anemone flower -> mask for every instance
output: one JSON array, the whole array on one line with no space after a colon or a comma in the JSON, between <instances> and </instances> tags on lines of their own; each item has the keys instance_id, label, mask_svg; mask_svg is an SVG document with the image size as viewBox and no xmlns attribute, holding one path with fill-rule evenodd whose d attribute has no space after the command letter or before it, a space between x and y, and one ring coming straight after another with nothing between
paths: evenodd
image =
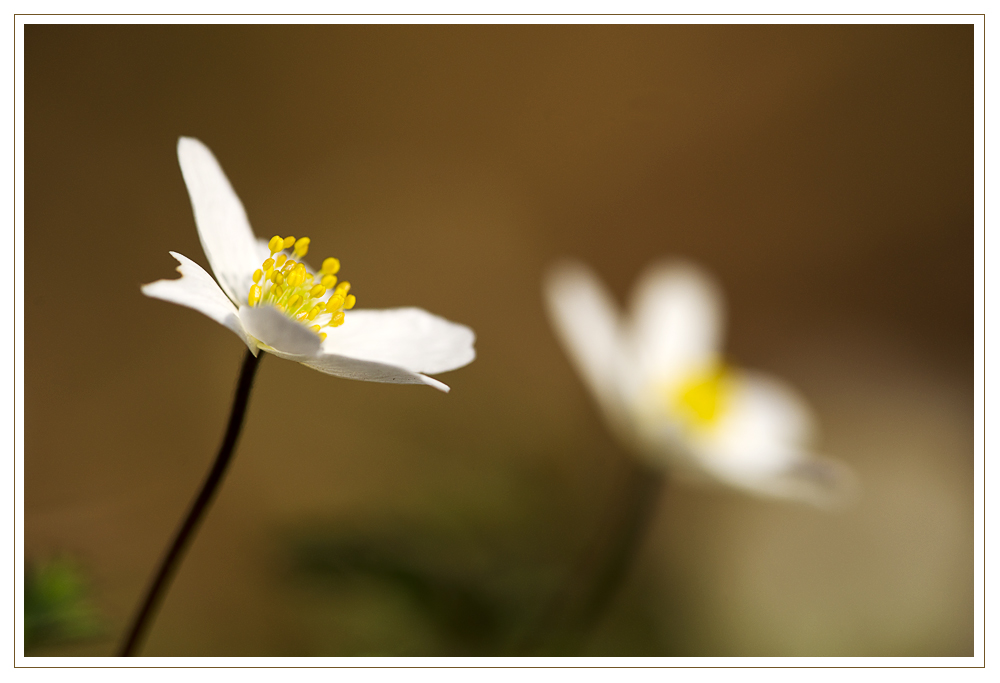
<instances>
[{"instance_id":1,"label":"anemone flower","mask_svg":"<svg viewBox=\"0 0 1000 683\"><path fill-rule=\"evenodd\" d=\"M178 564L222 481L239 437L261 351L296 362L334 376L375 382L425 384L447 392L449 387L423 373L439 373L462 367L475 359L473 331L415 307L384 310L354 310L356 299L349 282L338 280L340 261L327 257L317 271L305 263L311 239L277 235L266 241L256 239L240 201L211 151L195 138L180 138L178 145L179 164L190 196L201 244L217 281L191 259L170 251L179 264L180 279L156 281L141 288L144 294L195 309L234 332L247 347L227 429L212 468L171 543L122 643L120 656L134 655Z\"/></svg>"},{"instance_id":2,"label":"anemone flower","mask_svg":"<svg viewBox=\"0 0 1000 683\"><path fill-rule=\"evenodd\" d=\"M352 310L356 300L349 282L336 280L341 265L336 258L325 258L319 271L311 268L304 261L311 239L275 236L266 241L255 238L242 204L211 151L195 138L180 138L178 145L179 162L190 197L201 244L217 282L199 265L181 254L169 252L179 263L180 279L156 281L141 288L144 294L195 309L234 332L255 356L262 350L331 375L364 381L426 384L447 392L449 387L423 373L434 374L460 368L475 359L473 330L414 307L379 310Z\"/></svg>"},{"instance_id":3,"label":"anemone flower","mask_svg":"<svg viewBox=\"0 0 1000 683\"><path fill-rule=\"evenodd\" d=\"M719 288L703 270L684 262L660 262L646 270L635 290L628 316L623 314L595 274L582 263L566 261L551 269L544 287L551 320L564 347L616 436L647 463L698 479L714 481L761 496L793 499L826 507L843 501L854 488L852 472L842 463L815 455L810 446L814 423L809 408L789 386L768 375L733 367L724 361L721 352L723 324L722 300Z\"/></svg>"}]
</instances>

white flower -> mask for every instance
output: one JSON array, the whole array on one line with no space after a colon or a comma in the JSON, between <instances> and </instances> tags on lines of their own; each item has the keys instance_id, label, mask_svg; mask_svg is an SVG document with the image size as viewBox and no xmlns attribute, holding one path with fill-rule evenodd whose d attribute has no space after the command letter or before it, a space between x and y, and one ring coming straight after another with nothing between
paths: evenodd
<instances>
[{"instance_id":1,"label":"white flower","mask_svg":"<svg viewBox=\"0 0 1000 683\"><path fill-rule=\"evenodd\" d=\"M142 286L143 294L196 309L234 332L256 356L260 349L338 377L379 382L426 384L447 392L448 386L422 373L436 374L465 366L475 358L473 330L416 308L352 311L355 301L348 282L337 282L340 261L329 257L317 273L302 261L309 248L310 238L274 237L269 241L256 239L242 204L211 151L195 138L180 138L178 145L179 164L191 199L198 233L206 256L219 284L194 261L170 251L179 262L180 279L158 281Z\"/></svg>"},{"instance_id":2,"label":"white flower","mask_svg":"<svg viewBox=\"0 0 1000 683\"><path fill-rule=\"evenodd\" d=\"M842 501L853 488L853 475L844 464L815 456L808 447L813 424L808 408L788 386L766 375L727 366L720 356L723 318L720 292L707 275L689 263L660 263L646 271L635 291L629 318L624 317L597 277L582 263L564 262L551 271L544 287L551 319L566 350L617 436L646 460L758 494L828 505Z\"/></svg>"}]
</instances>

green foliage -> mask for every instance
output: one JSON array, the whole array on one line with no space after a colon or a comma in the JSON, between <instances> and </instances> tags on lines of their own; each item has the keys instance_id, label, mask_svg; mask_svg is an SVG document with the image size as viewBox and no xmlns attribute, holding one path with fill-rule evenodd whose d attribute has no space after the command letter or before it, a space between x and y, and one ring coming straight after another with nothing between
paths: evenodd
<instances>
[{"instance_id":1,"label":"green foliage","mask_svg":"<svg viewBox=\"0 0 1000 683\"><path fill-rule=\"evenodd\" d=\"M102 630L99 614L88 599L89 589L84 573L78 563L67 557L60 557L38 565L30 564L26 565L24 596L24 620L25 652L45 646L98 636Z\"/></svg>"},{"instance_id":2,"label":"green foliage","mask_svg":"<svg viewBox=\"0 0 1000 683\"><path fill-rule=\"evenodd\" d=\"M359 580L375 581L402 598L446 639L452 643L455 653L478 654L494 650L507 634L509 618L497 597L465 577L452 575L401 555L392 548L371 540L356 538L313 538L300 540L295 549L295 570L298 575L316 580L344 585Z\"/></svg>"}]
</instances>

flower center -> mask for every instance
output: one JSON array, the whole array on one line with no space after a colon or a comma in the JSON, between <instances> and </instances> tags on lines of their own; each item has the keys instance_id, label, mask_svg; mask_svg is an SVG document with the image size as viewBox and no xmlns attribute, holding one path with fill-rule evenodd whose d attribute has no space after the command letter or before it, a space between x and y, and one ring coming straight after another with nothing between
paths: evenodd
<instances>
[{"instance_id":1,"label":"flower center","mask_svg":"<svg viewBox=\"0 0 1000 683\"><path fill-rule=\"evenodd\" d=\"M693 428L706 428L714 425L725 411L732 393L732 375L722 363L714 363L706 367L691 373L682 382L670 388L665 397L668 409Z\"/></svg>"},{"instance_id":2,"label":"flower center","mask_svg":"<svg viewBox=\"0 0 1000 683\"><path fill-rule=\"evenodd\" d=\"M267 243L271 254L253 274L253 283L248 294L248 305L257 306L263 303L270 304L291 318L308 326L325 341L327 334L321 331L323 327L338 327L343 324L346 310L353 308L357 297L348 293L351 287L350 283L345 281L338 282L336 275L340 268L339 260L331 257L324 260L319 273L311 273L301 260L307 254L311 239L307 237L300 238L275 236ZM292 249L294 258L290 258L281 251Z\"/></svg>"}]
</instances>

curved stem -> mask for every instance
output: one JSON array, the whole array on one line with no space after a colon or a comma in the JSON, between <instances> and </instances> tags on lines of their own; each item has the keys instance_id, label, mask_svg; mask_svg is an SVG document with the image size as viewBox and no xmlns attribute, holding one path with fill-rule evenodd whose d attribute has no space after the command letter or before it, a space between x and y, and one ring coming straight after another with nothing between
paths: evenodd
<instances>
[{"instance_id":1,"label":"curved stem","mask_svg":"<svg viewBox=\"0 0 1000 683\"><path fill-rule=\"evenodd\" d=\"M241 430L255 373L264 352L257 358L248 350L243 363L227 429L214 464L167 552L135 618L118 656L133 656L158 606L184 552L215 494L231 459Z\"/></svg>"},{"instance_id":2,"label":"curved stem","mask_svg":"<svg viewBox=\"0 0 1000 683\"><path fill-rule=\"evenodd\" d=\"M537 653L540 648L561 654L574 650L601 618L623 584L642 545L667 479L662 472L630 458L625 486L619 498L617 514L603 533L599 533L563 586L518 648L520 652Z\"/></svg>"},{"instance_id":3,"label":"curved stem","mask_svg":"<svg viewBox=\"0 0 1000 683\"><path fill-rule=\"evenodd\" d=\"M601 568L588 599L585 603L581 617L582 626L588 630L596 623L617 593L629 571L646 535L666 480L662 473L638 462L630 475L627 506L622 515L618 532L613 539L606 563Z\"/></svg>"}]
</instances>

